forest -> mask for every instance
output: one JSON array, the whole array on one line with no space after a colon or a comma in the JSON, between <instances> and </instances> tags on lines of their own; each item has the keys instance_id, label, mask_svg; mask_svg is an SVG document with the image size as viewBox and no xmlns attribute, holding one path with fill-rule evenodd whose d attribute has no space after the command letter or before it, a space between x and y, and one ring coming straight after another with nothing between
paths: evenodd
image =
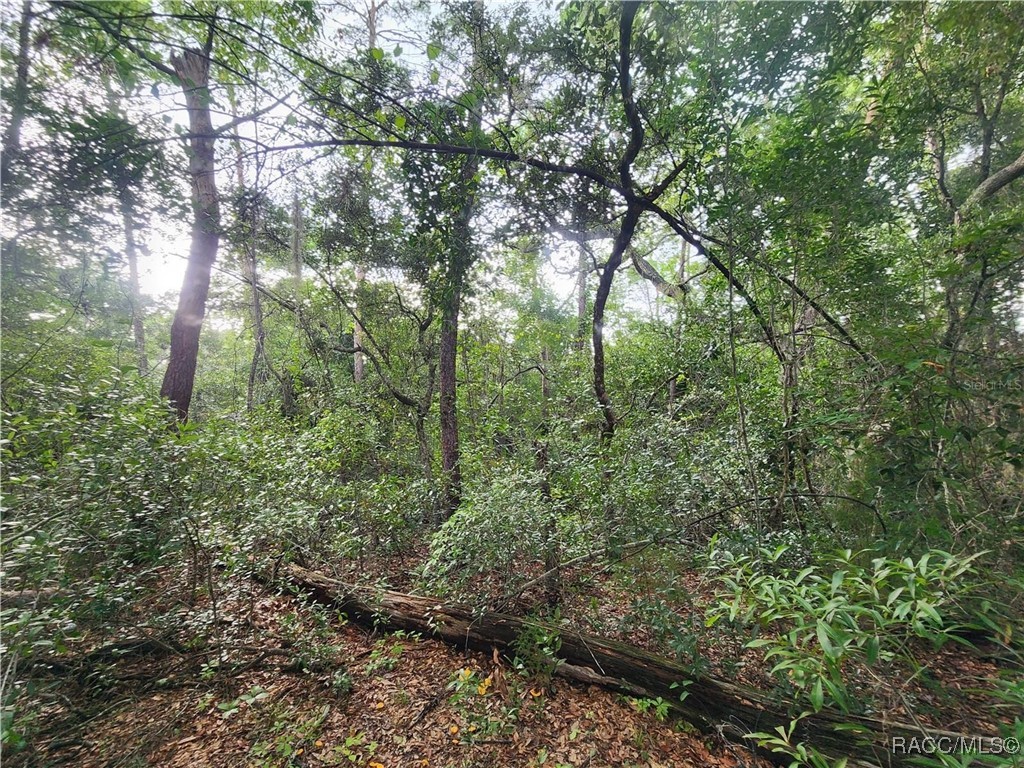
<instances>
[{"instance_id":1,"label":"forest","mask_svg":"<svg viewBox=\"0 0 1024 768\"><path fill-rule=\"evenodd\" d=\"M9 766L214 766L404 768L1024 766L1024 2L693 2L617 0L10 0L2 17L2 557L0 749Z\"/></svg>"}]
</instances>

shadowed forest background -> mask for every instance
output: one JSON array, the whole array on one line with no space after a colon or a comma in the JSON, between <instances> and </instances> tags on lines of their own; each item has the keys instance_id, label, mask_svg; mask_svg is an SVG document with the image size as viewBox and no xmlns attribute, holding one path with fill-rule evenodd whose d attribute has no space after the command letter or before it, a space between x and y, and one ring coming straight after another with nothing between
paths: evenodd
<instances>
[{"instance_id":1,"label":"shadowed forest background","mask_svg":"<svg viewBox=\"0 0 1024 768\"><path fill-rule=\"evenodd\" d=\"M1008 745L1024 737L1021 612L1024 601L1024 3L804 3L534 2L20 0L3 8L2 300L3 605L2 744L11 765L597 765L908 764L890 738L950 733L1006 739L996 752L918 755L929 765L1017 765Z\"/></svg>"}]
</instances>

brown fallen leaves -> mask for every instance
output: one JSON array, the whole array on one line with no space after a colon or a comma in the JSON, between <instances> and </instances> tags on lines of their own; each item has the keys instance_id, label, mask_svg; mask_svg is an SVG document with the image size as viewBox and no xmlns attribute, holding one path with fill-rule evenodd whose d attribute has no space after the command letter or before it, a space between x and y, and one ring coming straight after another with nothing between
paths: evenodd
<instances>
[{"instance_id":1,"label":"brown fallen leaves","mask_svg":"<svg viewBox=\"0 0 1024 768\"><path fill-rule=\"evenodd\" d=\"M75 706L54 707L32 751L12 758L10 765L157 766L176 768L252 766L394 768L541 768L624 766L651 768L754 765L758 762L742 750L688 731L684 724L658 721L651 713L643 713L621 696L560 681L547 684L522 679L496 654L466 654L429 640L383 638L404 647L393 669L367 668L380 641L349 625L335 626L325 638L322 628L316 642L329 645L334 667L303 672L286 658L272 657L246 670L242 658L230 661L244 672L233 677L225 673L203 676L196 660L173 657L161 661L123 660L114 665L124 681L103 694L110 706L83 725ZM303 622L301 611L291 620L284 617L297 609L288 598L263 597L248 606L249 626L259 625L264 647L295 647L298 654L304 639L282 629ZM449 683L468 668L483 682L470 693L481 719L467 719L466 708L452 703ZM340 692L329 684L338 672L347 673L352 690ZM269 695L245 697L258 688ZM502 727L486 729L492 718Z\"/></svg>"}]
</instances>

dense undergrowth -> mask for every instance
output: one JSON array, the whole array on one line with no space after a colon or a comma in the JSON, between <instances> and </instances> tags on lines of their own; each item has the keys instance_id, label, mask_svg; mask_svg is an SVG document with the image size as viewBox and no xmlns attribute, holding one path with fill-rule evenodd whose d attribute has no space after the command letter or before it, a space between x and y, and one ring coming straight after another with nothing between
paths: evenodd
<instances>
[{"instance_id":1,"label":"dense undergrowth","mask_svg":"<svg viewBox=\"0 0 1024 768\"><path fill-rule=\"evenodd\" d=\"M48 688L33 682L32 668L64 653L84 635L93 643L139 633L183 645L215 642L218 602L231 594L231 583L272 572L289 559L376 587L390 585L516 611L551 611L546 569L561 562L556 621L647 641L653 649L685 661L695 674L735 674L739 664L758 668L752 680L793 704L794 717L829 706L864 715L891 704L893 681L927 682L934 653L948 642L997 650L1009 670L1019 665L1021 587L1016 552L1000 528L947 535L924 512L902 512L878 496L867 510L825 498L779 530L766 528L769 500L750 499L733 441L683 421L662 420L656 429L621 435L622 447L609 458L600 444L554 438L547 472L536 470L531 453L495 456L484 443L461 509L438 528L433 484L412 466L394 463L401 450L383 442L379 425L340 409L309 425L266 413L170 428L166 408L131 376L111 371L56 371L52 380L17 391L18 409L4 415L4 743L12 755L31 741L34 712L48 697ZM1008 671L1004 679L978 680L992 711L977 718L1020 738L1021 683ZM904 694L905 716L943 721L933 703L918 712ZM762 734L762 741L796 753L805 746L786 744L783 734ZM769 465L751 439L754 466ZM163 609L145 613L157 589ZM627 584L629 600L606 597ZM596 471L611 464L612 485Z\"/></svg>"},{"instance_id":2,"label":"dense undergrowth","mask_svg":"<svg viewBox=\"0 0 1024 768\"><path fill-rule=\"evenodd\" d=\"M2 277L2 740L5 760L46 763L63 724L106 731L91 755L107 766L161 759L163 743L110 759L129 714L104 715L107 694L146 692L153 720L171 702L183 721L200 709L226 744L235 722L249 727L238 761L275 766L348 764L381 768L375 734L346 727L346 717L396 729L353 706L400 705L407 725L432 707L462 720L431 726L447 748L458 727L523 741L519 764L540 767L565 734L547 734L542 760L524 724L558 731L558 719L528 718L534 688L542 699L567 632L592 632L675 660L686 673L675 694L703 675L732 680L785 707L791 725L747 739L798 763L835 766L797 735L817 716L905 723L910 730L1022 739L1024 595L1024 153L1024 3L393 2L25 1L0 21L4 77ZM428 639L358 637L343 617L272 593L292 562L377 593L387 588L535 618L512 655L460 664ZM411 654L445 665L406 675L417 705L381 682ZM1012 754L917 754L930 765L1014 763ZM559 701L594 733L615 730L580 697ZM662 697L628 706L664 718L674 704ZM643 766L650 741L642 732L629 760ZM515 673L498 698L498 670ZM209 745L185 743L183 762ZM328 728L339 744L315 746Z\"/></svg>"}]
</instances>

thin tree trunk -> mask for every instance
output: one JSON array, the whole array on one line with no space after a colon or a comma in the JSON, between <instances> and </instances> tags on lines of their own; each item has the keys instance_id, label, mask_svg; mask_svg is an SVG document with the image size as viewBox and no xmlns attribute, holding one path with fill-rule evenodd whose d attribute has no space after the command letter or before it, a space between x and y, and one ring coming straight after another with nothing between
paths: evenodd
<instances>
[{"instance_id":1,"label":"thin tree trunk","mask_svg":"<svg viewBox=\"0 0 1024 768\"><path fill-rule=\"evenodd\" d=\"M251 412L255 406L256 387L267 380L266 371L263 366L269 367L266 350L266 335L264 323L261 296L257 288L258 280L258 269L255 248L247 244L244 259L244 276L251 286L250 301L251 320L253 325L254 345L247 385L246 410Z\"/></svg>"},{"instance_id":2,"label":"thin tree trunk","mask_svg":"<svg viewBox=\"0 0 1024 768\"><path fill-rule=\"evenodd\" d=\"M687 301L686 283L688 273L689 245L684 239L680 244L680 254L676 277L676 282L682 289L682 294L675 306L673 333L674 351L678 356L681 348L685 305ZM676 413L676 403L678 395L678 375L674 375L668 382L667 411L669 418L674 418Z\"/></svg>"},{"instance_id":3,"label":"thin tree trunk","mask_svg":"<svg viewBox=\"0 0 1024 768\"><path fill-rule=\"evenodd\" d=\"M356 350L353 356L353 381L357 384L362 384L365 378L365 361L362 349L364 342L364 329L356 319L353 329L353 345ZM368 0L365 6L365 13L362 18L366 24L368 47L372 50L377 47L378 14L388 2L386 1ZM360 308L359 303L366 277L365 267L358 263L355 270L356 284L356 306Z\"/></svg>"},{"instance_id":4,"label":"thin tree trunk","mask_svg":"<svg viewBox=\"0 0 1024 768\"><path fill-rule=\"evenodd\" d=\"M574 348L581 351L585 349L589 322L587 310L587 280L589 272L589 264L582 237L578 243L578 266L576 288L577 320L577 334L573 344Z\"/></svg>"},{"instance_id":5,"label":"thin tree trunk","mask_svg":"<svg viewBox=\"0 0 1024 768\"><path fill-rule=\"evenodd\" d=\"M361 384L365 378L365 363L362 349L364 342L364 330L357 319L353 328L353 345L356 350L353 357L353 379L356 384ZM359 300L362 294L366 276L365 268L361 265L357 265L355 270L356 282L356 307L362 311Z\"/></svg>"},{"instance_id":6,"label":"thin tree trunk","mask_svg":"<svg viewBox=\"0 0 1024 768\"><path fill-rule=\"evenodd\" d=\"M610 256L602 272L595 298L592 325L592 337L594 366L593 381L594 391L603 414L605 423L602 429L602 437L605 442L610 442L615 433L616 417L606 386L605 375L605 357L603 327L604 323L604 314L616 271L622 262L623 256L633 236L641 211L638 207L631 205L626 212Z\"/></svg>"},{"instance_id":7,"label":"thin tree trunk","mask_svg":"<svg viewBox=\"0 0 1024 768\"><path fill-rule=\"evenodd\" d=\"M172 55L171 61L185 97L191 134L189 168L191 177L193 220L189 258L177 307L171 329L170 354L160 393L171 401L179 421L187 421L194 388L201 330L206 308L212 267L216 259L220 235L220 208L215 176L215 145L210 108L209 73L208 54L189 48L180 55Z\"/></svg>"},{"instance_id":8,"label":"thin tree trunk","mask_svg":"<svg viewBox=\"0 0 1024 768\"><path fill-rule=\"evenodd\" d=\"M7 185L11 179L11 164L21 150L21 129L25 114L28 94L28 78L30 62L30 37L32 21L32 0L23 0L18 40L18 51L14 86L10 101L10 112L8 128L3 138L2 153L0 157L0 183Z\"/></svg>"},{"instance_id":9,"label":"thin tree trunk","mask_svg":"<svg viewBox=\"0 0 1024 768\"><path fill-rule=\"evenodd\" d=\"M456 381L457 365L458 326L461 297L461 280L452 284L442 313L439 345L439 401L441 452L443 479L442 515L445 520L455 512L461 501L461 472L459 464L459 442L457 408L457 385Z\"/></svg>"},{"instance_id":10,"label":"thin tree trunk","mask_svg":"<svg viewBox=\"0 0 1024 768\"><path fill-rule=\"evenodd\" d=\"M302 252L303 232L303 226L302 213L298 194L294 193L291 220L291 244L290 248L291 266L295 304L297 309L301 310L300 303L303 285L303 256ZM299 319L299 312L296 312L296 318Z\"/></svg>"},{"instance_id":11,"label":"thin tree trunk","mask_svg":"<svg viewBox=\"0 0 1024 768\"><path fill-rule=\"evenodd\" d=\"M616 417L605 383L605 360L603 338L604 313L616 271L621 264L624 255L631 242L643 210L638 203L630 202L625 212L609 258L602 272L595 298L592 331L594 368L593 381L595 394L602 411L605 423L602 429L602 439L606 446L610 444L615 432ZM622 2L620 13L618 76L623 107L629 126L629 142L619 162L619 173L622 186L632 189L632 166L642 147L644 139L644 128L634 97L630 68L632 29L640 5L638 1ZM606 480L611 479L607 465L604 472Z\"/></svg>"},{"instance_id":12,"label":"thin tree trunk","mask_svg":"<svg viewBox=\"0 0 1024 768\"><path fill-rule=\"evenodd\" d=\"M258 202L253 196L248 207L242 210L248 228L246 240L243 246L242 271L250 290L250 318L253 330L254 344L247 381L246 404L246 411L251 413L255 406L257 386L265 382L267 378L265 366L269 369L269 362L266 351L266 336L262 306L262 299L259 289L258 256L255 242L259 220ZM243 155L240 142L236 139L234 144L236 156L236 175L240 192L244 195L246 188ZM232 98L232 111L235 112L235 105Z\"/></svg>"},{"instance_id":13,"label":"thin tree trunk","mask_svg":"<svg viewBox=\"0 0 1024 768\"><path fill-rule=\"evenodd\" d=\"M256 390L259 385L265 383L270 365L266 350L266 336L262 306L262 297L259 290L258 257L256 245L257 230L259 225L259 213L258 202L254 193L249 199L248 205L241 210L247 228L242 257L242 274L249 286L250 294L250 320L253 328L254 346L247 380L246 403L246 410L251 413L256 405ZM234 142L236 161L236 176L240 194L246 195L246 185L243 153L240 140L236 138ZM237 109L233 95L229 95L233 117L237 118ZM288 401L287 395L282 391L283 400ZM286 389L282 380L282 390Z\"/></svg>"},{"instance_id":14,"label":"thin tree trunk","mask_svg":"<svg viewBox=\"0 0 1024 768\"><path fill-rule=\"evenodd\" d=\"M140 377L145 377L149 369L146 352L141 293L138 268L138 246L135 237L135 225L133 207L130 193L124 189L119 193L119 200L125 237L125 248L129 271L129 287L133 333L137 367Z\"/></svg>"},{"instance_id":15,"label":"thin tree trunk","mask_svg":"<svg viewBox=\"0 0 1024 768\"><path fill-rule=\"evenodd\" d=\"M433 473L432 468L432 452L426 428L426 424L427 410L419 410L415 416L415 426L418 450L418 457L426 478L431 478Z\"/></svg>"}]
</instances>

